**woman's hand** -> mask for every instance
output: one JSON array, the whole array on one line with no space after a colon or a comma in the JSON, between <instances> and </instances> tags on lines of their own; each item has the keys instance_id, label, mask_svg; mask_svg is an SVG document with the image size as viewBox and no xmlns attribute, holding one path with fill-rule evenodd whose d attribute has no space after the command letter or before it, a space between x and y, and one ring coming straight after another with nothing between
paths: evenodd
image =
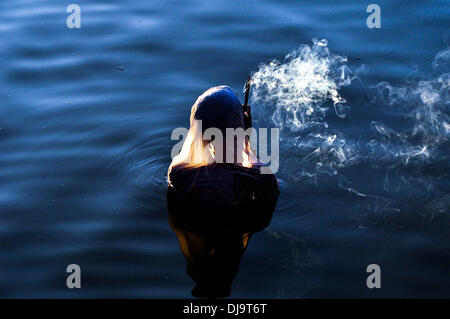
<instances>
[{"instance_id":1,"label":"woman's hand","mask_svg":"<svg viewBox=\"0 0 450 319\"><path fill-rule=\"evenodd\" d=\"M252 127L252 123L251 110L250 106L248 104L247 106L243 105L244 123L244 129L246 130L251 127Z\"/></svg>"}]
</instances>

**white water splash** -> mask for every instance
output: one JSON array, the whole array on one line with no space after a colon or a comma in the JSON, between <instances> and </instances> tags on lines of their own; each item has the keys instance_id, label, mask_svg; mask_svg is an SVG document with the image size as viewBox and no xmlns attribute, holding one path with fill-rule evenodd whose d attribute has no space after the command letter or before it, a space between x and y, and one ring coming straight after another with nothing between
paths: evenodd
<instances>
[{"instance_id":1,"label":"white water splash","mask_svg":"<svg viewBox=\"0 0 450 319\"><path fill-rule=\"evenodd\" d=\"M396 86L384 81L374 86L369 86L370 107L376 108L389 116L391 121L401 121L400 129L393 128L380 121L363 119L370 124L375 136L367 143L361 145L357 141L366 131L350 138L337 128L336 123L343 120L350 110L340 92L341 88L352 84L352 80L356 79L360 68L352 73L346 65L347 59L343 56L334 54L329 51L326 40L313 39L313 46L303 45L286 56L283 63L276 61L260 65L257 71L253 74L252 99L253 112L256 126L275 126L280 128L281 148L280 166L282 177L288 179L307 178L316 182L318 176L324 175L331 176L340 175L341 171L363 161L369 165L368 169L384 167L382 174L387 176L394 168L425 164L449 141L450 127L449 111L450 105L450 73L446 73L450 68L450 50L446 49L437 54L432 64L437 74L432 79L410 80ZM336 112L329 112L333 107ZM403 180L410 180L408 175Z\"/></svg>"},{"instance_id":2,"label":"white water splash","mask_svg":"<svg viewBox=\"0 0 450 319\"><path fill-rule=\"evenodd\" d=\"M261 64L258 71L252 75L253 92L252 99L254 103L259 104L270 105L271 109L262 109L268 111L272 121L281 129L286 129L298 131L316 125L325 126L324 117L327 107L323 106L325 100L331 100L335 107L336 113L340 118L345 116L342 105L346 101L338 93L339 88L351 83L350 73L345 64L347 59L342 56L331 54L328 49L326 40L313 39L313 46L304 45L288 54L285 59L283 64L275 60L267 64Z\"/></svg>"},{"instance_id":3,"label":"white water splash","mask_svg":"<svg viewBox=\"0 0 450 319\"><path fill-rule=\"evenodd\" d=\"M389 147L385 149L384 158L388 157L392 160L396 160L407 165L414 159L428 160L432 157L436 149L449 141L450 133L449 127L450 119L449 114L450 98L450 73L444 73L430 80L406 81L401 86L394 86L386 82L382 82L371 88L375 91L372 103L377 105L388 114L408 121L409 125L397 132L382 123L373 122L372 127L379 136L369 143L369 148L377 147L381 144L385 146L389 143ZM446 66L450 65L450 57L449 50L439 52L434 61L433 66L440 65L443 69L447 69L443 61L446 56Z\"/></svg>"},{"instance_id":4,"label":"white water splash","mask_svg":"<svg viewBox=\"0 0 450 319\"><path fill-rule=\"evenodd\" d=\"M295 174L287 173L294 178L302 176L314 177L316 172L335 175L338 169L352 163L356 158L355 149L348 145L343 134L330 128L326 120L328 108L333 107L338 118L344 118L348 109L345 105L345 100L339 93L340 88L351 84L351 73L346 65L346 57L333 54L328 49L326 40L313 39L313 46L304 45L288 54L285 58L283 63L275 60L267 64L260 64L257 72L252 75L252 103L256 120L260 125L270 122L280 128L281 139L284 143L282 151L284 157L300 159Z\"/></svg>"}]
</instances>

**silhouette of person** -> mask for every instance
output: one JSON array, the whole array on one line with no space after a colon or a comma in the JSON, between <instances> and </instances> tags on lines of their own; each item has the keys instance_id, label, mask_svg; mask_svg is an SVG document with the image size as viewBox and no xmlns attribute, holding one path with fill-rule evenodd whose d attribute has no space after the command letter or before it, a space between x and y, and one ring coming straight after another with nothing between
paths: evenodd
<instances>
[{"instance_id":1,"label":"silhouette of person","mask_svg":"<svg viewBox=\"0 0 450 319\"><path fill-rule=\"evenodd\" d=\"M199 97L191 109L190 128L179 155L174 158L168 170L168 178L167 201L170 226L178 238L181 250L187 260L187 274L195 281L196 286L191 292L193 296L215 298L230 296L232 283L238 271L241 258L246 249L251 236L269 225L280 192L274 174L260 174L262 165L251 151L248 138L235 138L227 143L218 139L204 140L203 135L208 128L217 128L225 137L227 128L238 129L248 129L251 125L250 108L242 106L236 94L227 86L220 86L209 89ZM227 155L233 152L232 161L226 161ZM213 146L211 141L217 141ZM222 152L217 149L223 147Z\"/></svg>"}]
</instances>

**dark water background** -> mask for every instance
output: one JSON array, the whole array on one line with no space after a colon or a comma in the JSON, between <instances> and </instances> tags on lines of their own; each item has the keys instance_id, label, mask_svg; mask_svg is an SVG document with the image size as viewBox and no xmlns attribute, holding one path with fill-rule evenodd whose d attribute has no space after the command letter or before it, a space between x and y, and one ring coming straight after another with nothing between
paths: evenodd
<instances>
[{"instance_id":1,"label":"dark water background","mask_svg":"<svg viewBox=\"0 0 450 319\"><path fill-rule=\"evenodd\" d=\"M239 93L248 74L256 70L259 63L280 58L303 43L311 45L311 38L327 39L330 51L348 57L347 65L352 72L365 64L364 83L356 81L340 90L350 108L345 119L339 119L331 109L326 120L348 138L349 147L368 145L377 153L372 121L383 123L400 131L410 131L411 120L395 112L383 112L382 101L374 101L370 88L383 80L402 88L407 77L416 87L422 79L432 80L448 72L443 64L433 70L432 64L437 54L447 48L450 9L448 1L377 1L381 8L382 28L377 30L366 28L366 7L372 1L199 1L154 0L150 1L77 1L82 10L82 29L67 29L67 1L2 0L0 7L0 297L188 297L193 284L185 274L185 262L167 222L165 202L165 173L170 162L171 132L174 128L188 125L189 110L198 95L211 86L227 83ZM244 257L233 288L233 297L301 298L306 297L450 297L450 198L448 133L444 125L430 142L435 146L427 157L417 155L412 163L406 164L404 158L376 156L338 167L335 176L314 171L315 178L291 178L301 167L302 155L281 157L279 177L282 181L282 193L270 228L254 236ZM65 283L67 264L80 264L82 271L82 289L68 290ZM366 266L373 263L380 264L382 272L382 289L370 290L366 287ZM448 90L440 95L440 120L449 114ZM422 107L413 101L405 107Z\"/></svg>"}]
</instances>

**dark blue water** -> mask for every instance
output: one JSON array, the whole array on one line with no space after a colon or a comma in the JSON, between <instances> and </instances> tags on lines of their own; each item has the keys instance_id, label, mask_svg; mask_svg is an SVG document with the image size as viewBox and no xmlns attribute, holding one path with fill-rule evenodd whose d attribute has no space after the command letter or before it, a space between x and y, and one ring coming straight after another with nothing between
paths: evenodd
<instances>
[{"instance_id":1,"label":"dark blue water","mask_svg":"<svg viewBox=\"0 0 450 319\"><path fill-rule=\"evenodd\" d=\"M82 29L66 28L66 2L3 0L0 5L0 282L0 297L188 297L193 284L185 273L185 262L166 220L165 177L173 144L169 135L174 128L188 126L190 108L198 95L211 86L226 84L240 92L247 75L274 58L282 61L287 53L303 44L312 45L312 38L327 39L330 53L346 56L352 83L338 86L338 93L346 99L344 117L339 117L328 98L317 103L328 110L304 123L317 122L301 132L285 125L280 150L281 196L270 227L252 238L233 286L233 297L303 298L308 297L450 297L450 249L449 54L447 50L450 8L447 1L377 1L381 8L382 29L368 29L366 7L372 1L171 1L101 1L81 0ZM373 263L381 265L383 288L371 290L366 287L366 266ZM70 290L66 287L66 266L75 263L82 268L82 288ZM274 108L262 101L256 109L272 112ZM267 117L259 122L274 126ZM337 135L328 145L327 138ZM325 121L329 127L319 127Z\"/></svg>"}]
</instances>

